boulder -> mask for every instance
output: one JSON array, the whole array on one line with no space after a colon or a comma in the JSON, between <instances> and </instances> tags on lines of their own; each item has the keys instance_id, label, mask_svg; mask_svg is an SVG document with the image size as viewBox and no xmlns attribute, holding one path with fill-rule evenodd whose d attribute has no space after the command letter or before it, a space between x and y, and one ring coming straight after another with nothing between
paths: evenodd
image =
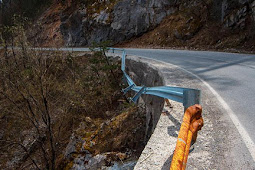
<instances>
[{"instance_id":1,"label":"boulder","mask_svg":"<svg viewBox=\"0 0 255 170\"><path fill-rule=\"evenodd\" d=\"M105 163L106 157L107 156L99 154L93 157L89 160L87 165L85 165L85 169L90 169L92 170L101 168Z\"/></svg>"},{"instance_id":2,"label":"boulder","mask_svg":"<svg viewBox=\"0 0 255 170\"><path fill-rule=\"evenodd\" d=\"M82 137L78 137L74 134L71 135L73 136L71 136L68 144L64 152L64 157L67 159L73 158L72 157L74 153L79 153L81 151L85 153L89 153L88 151L80 149L81 148L77 147L78 145L84 143L84 141L80 138Z\"/></svg>"},{"instance_id":3,"label":"boulder","mask_svg":"<svg viewBox=\"0 0 255 170\"><path fill-rule=\"evenodd\" d=\"M238 27L242 29L245 27L245 23L247 14L247 6L245 6L241 8L235 12L234 12L227 17L226 16L225 22L225 26L228 27L236 27L234 28Z\"/></svg>"}]
</instances>

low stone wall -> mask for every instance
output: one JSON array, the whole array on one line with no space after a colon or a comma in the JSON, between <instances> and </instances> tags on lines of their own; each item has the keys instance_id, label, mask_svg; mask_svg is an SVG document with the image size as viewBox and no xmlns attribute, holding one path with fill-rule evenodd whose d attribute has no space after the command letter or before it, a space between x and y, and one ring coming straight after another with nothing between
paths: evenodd
<instances>
[{"instance_id":1,"label":"low stone wall","mask_svg":"<svg viewBox=\"0 0 255 170\"><path fill-rule=\"evenodd\" d=\"M138 57L132 56L128 56L126 60L126 68L127 72L132 79L135 83L137 85L143 85L147 87L157 86L161 86L164 84L162 76L160 76L160 74L156 68L149 65L140 61ZM143 95L139 98L138 103L140 104L144 104L146 111L146 124L145 141L148 141L156 126L161 114L164 104L164 99L162 98L150 95Z\"/></svg>"}]
</instances>

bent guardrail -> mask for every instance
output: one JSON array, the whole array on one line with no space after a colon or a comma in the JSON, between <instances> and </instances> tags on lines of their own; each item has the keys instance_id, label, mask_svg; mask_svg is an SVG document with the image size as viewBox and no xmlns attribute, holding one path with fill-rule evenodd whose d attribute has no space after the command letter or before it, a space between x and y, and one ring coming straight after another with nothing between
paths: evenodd
<instances>
[{"instance_id":1,"label":"bent guardrail","mask_svg":"<svg viewBox=\"0 0 255 170\"><path fill-rule=\"evenodd\" d=\"M123 73L125 79L128 85L128 87L124 89L123 90L124 94L131 90L132 90L137 93L130 100L136 103L139 97L143 94L153 95L156 96L168 99L182 103L183 103L184 109L185 110L190 106L191 106L195 104L200 104L201 92L200 90L196 89L185 88L179 87L163 86L153 87L137 86L131 78L126 72L125 70L126 64L126 52L124 49L112 48L107 48L108 50L112 50L112 52L118 51L122 52L121 61L121 69Z\"/></svg>"}]
</instances>

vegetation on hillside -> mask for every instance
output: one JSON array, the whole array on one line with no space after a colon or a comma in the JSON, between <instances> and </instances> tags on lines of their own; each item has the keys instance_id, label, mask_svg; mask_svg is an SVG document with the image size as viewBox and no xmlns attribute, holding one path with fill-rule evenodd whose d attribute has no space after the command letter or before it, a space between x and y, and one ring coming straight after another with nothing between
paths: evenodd
<instances>
[{"instance_id":1,"label":"vegetation on hillside","mask_svg":"<svg viewBox=\"0 0 255 170\"><path fill-rule=\"evenodd\" d=\"M0 8L1 18L1 24L6 25L13 25L12 18L14 15L18 15L29 18L33 20L34 19L40 15L44 9L50 6L53 0L21 0L3 0L1 4L1 10Z\"/></svg>"},{"instance_id":2,"label":"vegetation on hillside","mask_svg":"<svg viewBox=\"0 0 255 170\"><path fill-rule=\"evenodd\" d=\"M50 169L63 168L70 165L64 156L64 152L67 145L72 134L78 135L86 141L86 144L92 141L93 145L79 145L79 147L89 151L92 154L98 154L104 152L134 150L141 152L139 148L143 147L143 143L145 131L145 119L142 112L137 112L137 107L127 103L121 92L121 87L120 85L122 74L120 70L120 61L117 59L107 58L103 51L84 54L63 52L59 51L42 51L29 48L24 31L23 24L15 24L15 26L5 28L2 32L2 40L4 48L0 52L0 161L1 159L0 169L8 168L12 169L21 168ZM102 131L101 127L107 120L112 120L104 126L105 131ZM22 48L18 49L12 46L18 46ZM132 133L135 129L136 133Z\"/></svg>"}]
</instances>

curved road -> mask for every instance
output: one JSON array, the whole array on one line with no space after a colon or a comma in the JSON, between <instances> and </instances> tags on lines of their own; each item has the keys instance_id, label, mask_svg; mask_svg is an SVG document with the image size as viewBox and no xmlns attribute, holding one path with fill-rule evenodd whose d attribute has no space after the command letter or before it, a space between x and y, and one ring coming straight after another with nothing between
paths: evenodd
<instances>
[{"instance_id":1,"label":"curved road","mask_svg":"<svg viewBox=\"0 0 255 170\"><path fill-rule=\"evenodd\" d=\"M196 75L206 82L218 93L220 98L222 98L225 105L232 110L236 120L231 117L232 120L236 126L252 156L255 162L254 144L255 142L255 74L255 55L229 53L217 52L199 51L177 50L146 49L126 49L127 54L141 56L173 64L185 69Z\"/></svg>"},{"instance_id":2,"label":"curved road","mask_svg":"<svg viewBox=\"0 0 255 170\"><path fill-rule=\"evenodd\" d=\"M177 50L153 49L132 49L125 49L128 55L134 55L149 58L176 65L192 73L202 79L216 94L216 95L227 111L230 117L235 125L255 162L255 111L255 55L230 53L219 52L199 51ZM77 51L87 51L87 48L64 48L60 50Z\"/></svg>"}]
</instances>

